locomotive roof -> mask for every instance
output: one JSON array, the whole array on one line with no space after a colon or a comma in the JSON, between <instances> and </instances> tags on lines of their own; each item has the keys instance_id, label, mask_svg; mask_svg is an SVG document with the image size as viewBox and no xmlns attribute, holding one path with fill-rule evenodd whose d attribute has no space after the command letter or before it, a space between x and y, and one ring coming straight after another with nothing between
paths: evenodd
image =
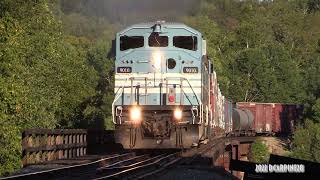
<instances>
[{"instance_id":1,"label":"locomotive roof","mask_svg":"<svg viewBox=\"0 0 320 180\"><path fill-rule=\"evenodd\" d=\"M174 27L180 26L182 27L183 26L185 27L186 25L182 23L176 22L171 22L159 21L155 21L153 22L148 22L135 24L132 26L144 26L148 27L152 26L156 24L160 24L166 26L176 26Z\"/></svg>"},{"instance_id":2,"label":"locomotive roof","mask_svg":"<svg viewBox=\"0 0 320 180\"><path fill-rule=\"evenodd\" d=\"M198 31L182 23L174 22L156 21L152 22L150 22L134 24L119 32L119 34L123 34L132 29L139 28L152 28L154 25L159 24L163 27L170 29L171 28L183 28L188 30L195 34L201 35L202 34Z\"/></svg>"}]
</instances>

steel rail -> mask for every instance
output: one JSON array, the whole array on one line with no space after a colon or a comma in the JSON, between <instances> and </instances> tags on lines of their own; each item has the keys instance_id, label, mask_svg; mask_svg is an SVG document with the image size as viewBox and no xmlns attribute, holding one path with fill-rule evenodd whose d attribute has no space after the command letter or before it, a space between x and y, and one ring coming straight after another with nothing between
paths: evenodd
<instances>
[{"instance_id":1,"label":"steel rail","mask_svg":"<svg viewBox=\"0 0 320 180\"><path fill-rule=\"evenodd\" d=\"M68 179L66 180L73 179L93 179L93 178L101 176L99 172L103 172L107 171L101 168L105 168L109 171L111 171L113 172L122 167L126 167L129 163L129 165L137 162L144 161L144 159L148 158L149 155L147 154L143 155L141 155L132 157L124 160L114 162L114 163L101 167L88 169L88 170L74 174L71 176L64 177L58 179Z\"/></svg>"},{"instance_id":2,"label":"steel rail","mask_svg":"<svg viewBox=\"0 0 320 180\"><path fill-rule=\"evenodd\" d=\"M149 163L133 167L108 175L93 179L96 180L107 179L114 178L112 179L124 177L126 175L131 176L126 178L137 178L146 174L152 173L150 171L155 169L156 168L162 168L167 167L167 165L172 163L172 164L176 162L181 158L180 156L181 152L177 152L169 155L163 156L159 158L154 158L154 161L153 161ZM139 175L139 173L141 174L142 172L142 175ZM130 173L130 175L127 174Z\"/></svg>"},{"instance_id":3,"label":"steel rail","mask_svg":"<svg viewBox=\"0 0 320 180\"><path fill-rule=\"evenodd\" d=\"M72 175L72 171L77 171L77 172L81 171L82 167L84 169L93 168L95 169L103 164L116 161L116 160L130 157L135 156L135 153L126 153L124 154L116 155L109 157L100 159L92 162L81 164L63 167L47 170L36 172L29 173L16 175L3 178L0 178L0 180L19 179L32 179L32 180L41 178L42 179L47 178L51 179L57 177Z\"/></svg>"},{"instance_id":4,"label":"steel rail","mask_svg":"<svg viewBox=\"0 0 320 180\"><path fill-rule=\"evenodd\" d=\"M126 169L128 169L132 167L137 166L137 165L146 163L155 159L158 159L163 156L161 155L160 155L150 158L137 162L132 163L132 164L120 166L114 166L120 163L117 163L113 164L103 167L97 169L98 173L100 172L104 173L103 172L110 170Z\"/></svg>"}]
</instances>

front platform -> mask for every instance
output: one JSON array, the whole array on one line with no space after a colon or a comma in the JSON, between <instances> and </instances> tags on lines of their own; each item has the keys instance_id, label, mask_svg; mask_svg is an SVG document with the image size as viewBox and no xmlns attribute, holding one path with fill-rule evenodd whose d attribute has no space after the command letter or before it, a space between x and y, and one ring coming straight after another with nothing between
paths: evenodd
<instances>
[{"instance_id":1,"label":"front platform","mask_svg":"<svg viewBox=\"0 0 320 180\"><path fill-rule=\"evenodd\" d=\"M194 145L199 143L199 126L197 125L186 124L186 125L173 126L170 131L170 137L168 138L144 137L142 127L136 127L132 125L116 125L115 134L115 138L116 142L122 144L124 149L178 149L189 148Z\"/></svg>"}]
</instances>

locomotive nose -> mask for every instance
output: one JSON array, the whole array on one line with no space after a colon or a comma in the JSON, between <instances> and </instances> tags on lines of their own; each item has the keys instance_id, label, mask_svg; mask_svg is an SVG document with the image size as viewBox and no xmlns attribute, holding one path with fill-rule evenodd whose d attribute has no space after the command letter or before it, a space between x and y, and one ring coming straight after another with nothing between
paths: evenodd
<instances>
[{"instance_id":1,"label":"locomotive nose","mask_svg":"<svg viewBox=\"0 0 320 180\"><path fill-rule=\"evenodd\" d=\"M162 60L163 62L163 55L159 52L154 52L152 55L152 63L153 67L157 70L160 70L163 63Z\"/></svg>"}]
</instances>

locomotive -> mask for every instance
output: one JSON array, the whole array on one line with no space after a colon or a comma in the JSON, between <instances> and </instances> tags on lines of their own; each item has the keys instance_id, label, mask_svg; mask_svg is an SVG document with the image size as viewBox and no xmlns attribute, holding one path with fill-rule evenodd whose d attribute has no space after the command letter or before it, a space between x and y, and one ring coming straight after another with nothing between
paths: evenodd
<instances>
[{"instance_id":1,"label":"locomotive","mask_svg":"<svg viewBox=\"0 0 320 180\"><path fill-rule=\"evenodd\" d=\"M249 110L234 108L231 102L222 95L217 81L217 77L212 61L207 57L206 41L200 32L184 24L178 23L170 23L161 21L147 23L135 24L117 33L115 43L116 56L115 65L115 86L114 90L115 96L112 106L112 116L115 127L114 139L126 149L153 149L190 148L208 140L213 137L222 136L229 134L237 135L246 134L248 130L253 130L253 115Z\"/></svg>"},{"instance_id":2,"label":"locomotive","mask_svg":"<svg viewBox=\"0 0 320 180\"><path fill-rule=\"evenodd\" d=\"M115 87L115 97L112 107L113 121L115 125L115 136L116 142L121 143L125 149L174 148L187 148L195 145L209 137L210 129L209 115L210 111L210 76L213 72L213 66L206 53L206 42L199 31L180 23L169 23L162 21L158 21L154 23L149 23L137 24L129 27L116 34Z\"/></svg>"}]
</instances>

